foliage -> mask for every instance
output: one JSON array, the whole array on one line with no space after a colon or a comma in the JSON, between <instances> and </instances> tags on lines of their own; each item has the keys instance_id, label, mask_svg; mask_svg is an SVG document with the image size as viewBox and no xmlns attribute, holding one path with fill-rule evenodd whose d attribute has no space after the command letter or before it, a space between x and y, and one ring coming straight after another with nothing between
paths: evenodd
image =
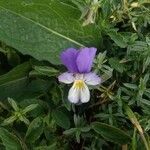
<instances>
[{"instance_id":1,"label":"foliage","mask_svg":"<svg viewBox=\"0 0 150 150\"><path fill-rule=\"evenodd\" d=\"M42 0L0 0L0 149L13 150L53 150L57 149L64 150L80 150L100 150L111 149L115 150L119 149L130 150L150 150L150 55L150 35L149 31L150 21L150 2L147 0ZM97 56L94 62L93 69L102 79L102 84L94 89L91 88L91 99L89 103L80 105L74 105L69 103L67 99L68 86L59 83L57 78L59 74L65 70L61 64L59 57L61 52L68 47L72 47L79 48L85 46L98 48Z\"/></svg>"}]
</instances>

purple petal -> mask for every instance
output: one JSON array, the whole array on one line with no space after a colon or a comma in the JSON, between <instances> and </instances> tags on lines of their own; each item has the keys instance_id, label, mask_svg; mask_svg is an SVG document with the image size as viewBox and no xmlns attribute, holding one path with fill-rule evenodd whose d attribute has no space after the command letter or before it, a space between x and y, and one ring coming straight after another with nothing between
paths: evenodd
<instances>
[{"instance_id":1,"label":"purple petal","mask_svg":"<svg viewBox=\"0 0 150 150\"><path fill-rule=\"evenodd\" d=\"M74 78L73 73L70 73L66 72L62 74L61 74L58 78L59 81L65 83L65 84L69 84L73 82L74 80Z\"/></svg>"},{"instance_id":2,"label":"purple petal","mask_svg":"<svg viewBox=\"0 0 150 150\"><path fill-rule=\"evenodd\" d=\"M90 72L92 66L93 60L95 56L97 49L93 47L89 48L83 48L79 51L76 62L78 69L80 73L86 73Z\"/></svg>"},{"instance_id":3,"label":"purple petal","mask_svg":"<svg viewBox=\"0 0 150 150\"><path fill-rule=\"evenodd\" d=\"M101 78L97 75L96 74L91 72L92 73L88 73L84 75L84 79L86 84L91 85L97 85L101 83Z\"/></svg>"},{"instance_id":4,"label":"purple petal","mask_svg":"<svg viewBox=\"0 0 150 150\"><path fill-rule=\"evenodd\" d=\"M72 48L68 48L68 49L62 52L61 55L61 60L63 64L67 67L68 71L73 73L78 72L78 69L76 64L76 60L78 52L76 49Z\"/></svg>"}]
</instances>

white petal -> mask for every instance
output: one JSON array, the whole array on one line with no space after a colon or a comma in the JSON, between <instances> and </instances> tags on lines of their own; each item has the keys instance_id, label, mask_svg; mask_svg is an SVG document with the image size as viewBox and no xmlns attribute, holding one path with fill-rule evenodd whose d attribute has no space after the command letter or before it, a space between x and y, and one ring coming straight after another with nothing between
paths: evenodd
<instances>
[{"instance_id":1,"label":"white petal","mask_svg":"<svg viewBox=\"0 0 150 150\"><path fill-rule=\"evenodd\" d=\"M74 80L74 78L73 73L70 73L66 72L62 74L61 74L58 78L59 81L65 83L65 84L69 84L73 82Z\"/></svg>"},{"instance_id":2,"label":"white petal","mask_svg":"<svg viewBox=\"0 0 150 150\"><path fill-rule=\"evenodd\" d=\"M101 78L97 75L96 74L91 72L92 73L88 73L84 75L84 79L86 84L91 85L97 85L101 83Z\"/></svg>"},{"instance_id":3,"label":"white petal","mask_svg":"<svg viewBox=\"0 0 150 150\"><path fill-rule=\"evenodd\" d=\"M86 84L85 83L84 88L83 87L80 91L80 99L81 103L87 103L90 99L90 92Z\"/></svg>"},{"instance_id":4,"label":"white petal","mask_svg":"<svg viewBox=\"0 0 150 150\"><path fill-rule=\"evenodd\" d=\"M80 90L79 89L74 87L75 86L72 86L69 91L68 98L68 99L70 102L75 104L79 102L79 97L80 99L79 95L80 97Z\"/></svg>"}]
</instances>

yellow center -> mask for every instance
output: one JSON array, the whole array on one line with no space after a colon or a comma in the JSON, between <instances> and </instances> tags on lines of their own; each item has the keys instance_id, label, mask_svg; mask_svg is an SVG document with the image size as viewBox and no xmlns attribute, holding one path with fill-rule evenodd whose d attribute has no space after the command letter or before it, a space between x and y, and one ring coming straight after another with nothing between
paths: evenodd
<instances>
[{"instance_id":1,"label":"yellow center","mask_svg":"<svg viewBox=\"0 0 150 150\"><path fill-rule=\"evenodd\" d=\"M74 83L74 87L80 89L84 88L84 81L82 80L76 80Z\"/></svg>"}]
</instances>

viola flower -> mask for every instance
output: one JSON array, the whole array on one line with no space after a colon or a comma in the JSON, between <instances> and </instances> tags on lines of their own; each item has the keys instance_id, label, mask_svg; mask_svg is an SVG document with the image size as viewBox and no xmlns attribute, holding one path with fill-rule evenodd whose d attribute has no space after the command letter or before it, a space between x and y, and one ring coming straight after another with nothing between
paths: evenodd
<instances>
[{"instance_id":1,"label":"viola flower","mask_svg":"<svg viewBox=\"0 0 150 150\"><path fill-rule=\"evenodd\" d=\"M101 83L101 78L93 72L91 72L92 64L93 64L93 60L96 54L96 51L97 49L93 47L89 48L82 48L79 50L77 50L73 48L69 48L62 52L61 56L61 60L63 64L67 67L68 71L60 75L58 78L59 81L65 83L65 84L69 84L73 83L73 85L70 89L68 95L68 99L70 102L75 104L86 103L90 100L90 93L89 89L87 85L91 85L93 86L97 85Z\"/></svg>"}]
</instances>

